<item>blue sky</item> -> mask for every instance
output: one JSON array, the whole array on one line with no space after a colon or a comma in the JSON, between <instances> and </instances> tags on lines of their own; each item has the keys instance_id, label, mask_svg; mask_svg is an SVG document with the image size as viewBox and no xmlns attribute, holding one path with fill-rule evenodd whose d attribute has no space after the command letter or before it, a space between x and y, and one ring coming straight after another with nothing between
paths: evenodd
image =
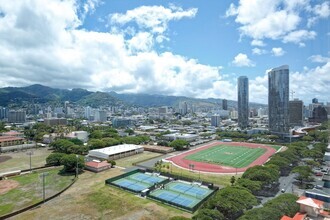
<instances>
[{"instance_id":1,"label":"blue sky","mask_svg":"<svg viewBox=\"0 0 330 220\"><path fill-rule=\"evenodd\" d=\"M303 99L307 105L314 96L321 101L330 101L329 89L330 85L330 2L317 0L251 0L229 1L203 0L164 1L150 0L146 1L118 0L101 1L97 0L68 1L52 0L10 1L0 0L0 50L3 51L0 60L0 73L3 77L0 86L22 86L37 83L59 88L85 88L90 90L111 91L122 93L146 93L170 95L180 95L204 98L211 97L237 100L236 86L237 76L246 75L250 81L250 101L267 103L267 70L285 64L290 65L290 90L295 92L294 97Z\"/></svg>"}]
</instances>

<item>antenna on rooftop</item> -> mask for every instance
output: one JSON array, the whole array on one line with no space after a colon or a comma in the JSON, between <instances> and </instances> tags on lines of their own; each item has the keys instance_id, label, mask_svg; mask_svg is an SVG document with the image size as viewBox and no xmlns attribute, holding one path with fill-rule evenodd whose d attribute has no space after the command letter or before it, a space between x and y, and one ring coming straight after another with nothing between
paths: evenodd
<instances>
[{"instance_id":1,"label":"antenna on rooftop","mask_svg":"<svg viewBox=\"0 0 330 220\"><path fill-rule=\"evenodd\" d=\"M290 92L291 94L291 98L293 101L293 97L295 96L293 96L295 92L296 91L291 90Z\"/></svg>"}]
</instances>

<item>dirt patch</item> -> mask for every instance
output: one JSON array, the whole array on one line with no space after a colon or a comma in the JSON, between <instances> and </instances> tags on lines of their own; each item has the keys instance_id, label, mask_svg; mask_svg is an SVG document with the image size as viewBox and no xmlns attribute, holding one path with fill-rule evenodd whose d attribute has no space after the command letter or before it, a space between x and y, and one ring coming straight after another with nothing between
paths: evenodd
<instances>
[{"instance_id":1,"label":"dirt patch","mask_svg":"<svg viewBox=\"0 0 330 220\"><path fill-rule=\"evenodd\" d=\"M11 159L13 158L10 156L0 156L0 163L4 162Z\"/></svg>"},{"instance_id":2,"label":"dirt patch","mask_svg":"<svg viewBox=\"0 0 330 220\"><path fill-rule=\"evenodd\" d=\"M0 195L5 193L11 190L12 189L16 188L19 184L17 181L11 180L1 180L0 183Z\"/></svg>"}]
</instances>

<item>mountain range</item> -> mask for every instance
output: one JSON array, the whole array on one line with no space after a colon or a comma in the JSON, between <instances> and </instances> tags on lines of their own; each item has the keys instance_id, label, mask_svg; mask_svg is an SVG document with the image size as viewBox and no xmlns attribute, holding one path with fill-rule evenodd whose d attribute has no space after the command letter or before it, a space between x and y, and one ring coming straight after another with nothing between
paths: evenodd
<instances>
[{"instance_id":1,"label":"mountain range","mask_svg":"<svg viewBox=\"0 0 330 220\"><path fill-rule=\"evenodd\" d=\"M92 92L84 89L76 88L72 90L53 88L37 84L24 87L8 87L0 88L0 106L17 106L29 103L62 103L66 101L86 106L96 107L103 106L113 106L124 105L144 107L173 106L177 106L179 102L184 101L190 104L193 104L200 107L210 107L221 106L222 100L213 98L203 99L192 98L183 96L171 96L152 94L121 94L114 92ZM236 101L228 100L228 107L236 107L237 103ZM250 107L257 107L266 106L266 105L255 103L250 103Z\"/></svg>"}]
</instances>

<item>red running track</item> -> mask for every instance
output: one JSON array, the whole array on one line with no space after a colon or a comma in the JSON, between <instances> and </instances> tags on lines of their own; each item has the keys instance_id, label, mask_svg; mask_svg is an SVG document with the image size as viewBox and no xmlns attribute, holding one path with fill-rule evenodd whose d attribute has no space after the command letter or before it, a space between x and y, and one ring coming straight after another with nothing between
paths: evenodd
<instances>
[{"instance_id":1,"label":"red running track","mask_svg":"<svg viewBox=\"0 0 330 220\"><path fill-rule=\"evenodd\" d=\"M176 165L183 168L189 169L189 164L194 164L194 170L203 172L218 173L230 173L243 172L250 167L257 165L261 165L267 161L269 157L273 155L277 151L273 148L262 144L247 143L243 142L211 142L213 143L198 148L166 159L167 160L171 161ZM266 152L254 161L248 166L243 168L239 168L229 167L213 164L208 163L200 162L184 159L188 155L198 152L217 145L221 145L240 146L252 148L263 148L267 150Z\"/></svg>"}]
</instances>

